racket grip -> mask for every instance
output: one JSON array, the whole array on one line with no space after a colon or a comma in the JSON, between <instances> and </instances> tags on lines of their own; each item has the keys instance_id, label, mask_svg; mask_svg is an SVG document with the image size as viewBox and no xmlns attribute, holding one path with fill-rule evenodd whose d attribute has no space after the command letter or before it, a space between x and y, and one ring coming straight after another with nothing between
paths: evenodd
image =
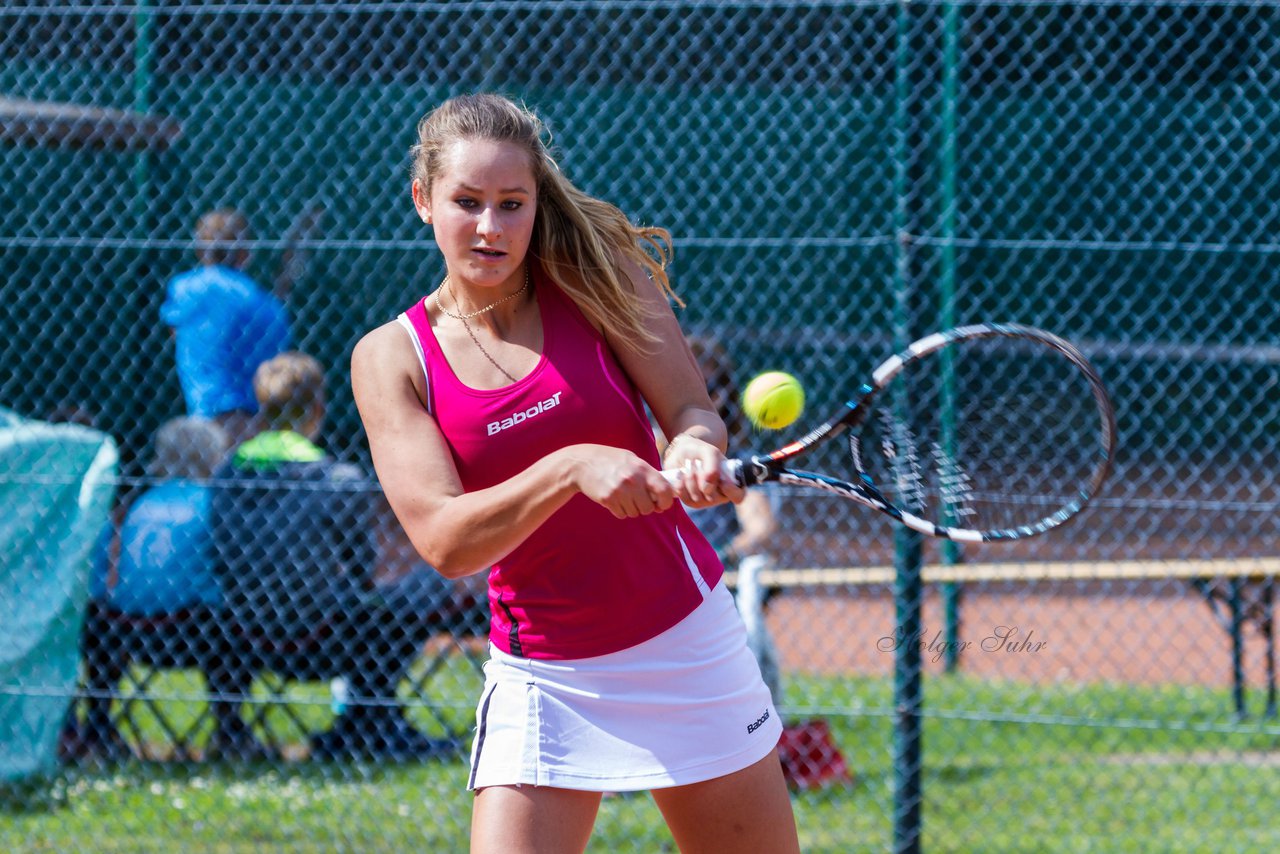
<instances>
[{"instance_id":1,"label":"racket grip","mask_svg":"<svg viewBox=\"0 0 1280 854\"><path fill-rule=\"evenodd\" d=\"M743 486L743 469L741 460L726 459L721 462L720 477L739 486ZM675 487L683 476L683 471L679 469L664 470L660 472L666 480Z\"/></svg>"}]
</instances>

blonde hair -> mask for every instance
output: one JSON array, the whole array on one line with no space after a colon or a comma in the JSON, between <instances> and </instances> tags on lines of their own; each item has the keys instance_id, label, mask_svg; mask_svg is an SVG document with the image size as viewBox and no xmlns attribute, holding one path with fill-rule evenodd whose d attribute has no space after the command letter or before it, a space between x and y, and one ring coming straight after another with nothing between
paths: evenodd
<instances>
[{"instance_id":1,"label":"blonde hair","mask_svg":"<svg viewBox=\"0 0 1280 854\"><path fill-rule=\"evenodd\" d=\"M233 208L222 208L207 212L198 219L195 230L196 253L202 264L239 266L249 253L243 243L251 238L250 228L246 217L239 211Z\"/></svg>"},{"instance_id":2,"label":"blonde hair","mask_svg":"<svg viewBox=\"0 0 1280 854\"><path fill-rule=\"evenodd\" d=\"M326 382L322 365L313 356L293 351L280 354L258 366L253 379L254 392L264 418L271 427L291 429L302 426L324 406L326 401Z\"/></svg>"},{"instance_id":3,"label":"blonde hair","mask_svg":"<svg viewBox=\"0 0 1280 854\"><path fill-rule=\"evenodd\" d=\"M633 226L621 210L576 188L562 173L546 141L550 137L542 121L532 111L496 94L473 94L447 99L418 122L418 142L411 150L413 176L428 194L442 169L442 153L451 142L480 139L514 144L528 153L537 188L537 212L533 229L531 253L591 321L601 327L611 338L641 352L660 342L646 327L647 311L620 271L619 261L628 260L638 263L665 296L684 306L670 285L666 271L672 252L670 233L662 228Z\"/></svg>"}]
</instances>

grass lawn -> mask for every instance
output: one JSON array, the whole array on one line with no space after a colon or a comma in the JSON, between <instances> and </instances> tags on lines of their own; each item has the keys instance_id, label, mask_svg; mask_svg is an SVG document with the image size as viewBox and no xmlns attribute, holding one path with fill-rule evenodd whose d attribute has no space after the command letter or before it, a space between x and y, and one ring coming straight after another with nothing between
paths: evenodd
<instances>
[{"instance_id":1,"label":"grass lawn","mask_svg":"<svg viewBox=\"0 0 1280 854\"><path fill-rule=\"evenodd\" d=\"M924 744L924 846L926 851L1280 851L1280 828L1271 811L1280 798L1280 726L1276 722L1235 724L1226 715L1226 693L1182 688L1162 690L1108 686L1070 687L999 684L951 676L927 679ZM75 770L44 786L9 791L0 810L0 852L33 852L466 851L470 804L464 758L403 766L329 765L306 762L254 765L136 762L97 771ZM887 851L892 843L893 785L891 687L887 680L796 678L786 686L791 709L826 718L857 779L852 786L796 793L794 800L805 852ZM604 800L591 852L651 852L675 850L648 795L625 795ZM470 719L477 677L461 663L432 683L446 725L465 727ZM303 686L294 709L308 727L322 728L331 716L326 685ZM177 698L199 697L199 677L167 672L156 684L158 693ZM181 723L196 720L199 705L176 698L164 710ZM273 714L270 726L286 740L302 737L283 716ZM443 724L426 709L414 710L420 725L439 731ZM144 736L158 742L164 733L144 715Z\"/></svg>"}]
</instances>

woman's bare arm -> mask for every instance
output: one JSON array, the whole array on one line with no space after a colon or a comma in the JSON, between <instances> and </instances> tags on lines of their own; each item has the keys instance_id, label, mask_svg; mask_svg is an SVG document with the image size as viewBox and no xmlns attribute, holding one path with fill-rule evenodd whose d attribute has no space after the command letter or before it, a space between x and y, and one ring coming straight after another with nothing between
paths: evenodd
<instances>
[{"instance_id":1,"label":"woman's bare arm","mask_svg":"<svg viewBox=\"0 0 1280 854\"><path fill-rule=\"evenodd\" d=\"M718 469L728 442L727 430L709 397L705 381L670 305L637 264L629 263L622 268L649 314L649 330L662 341L656 352L639 353L622 342L609 342L620 362L647 402L669 443L664 458L664 467L684 470L687 474L679 486L679 496L689 506L700 507L720 503L726 500L740 501L744 494L742 489L731 483L721 483Z\"/></svg>"}]
</instances>

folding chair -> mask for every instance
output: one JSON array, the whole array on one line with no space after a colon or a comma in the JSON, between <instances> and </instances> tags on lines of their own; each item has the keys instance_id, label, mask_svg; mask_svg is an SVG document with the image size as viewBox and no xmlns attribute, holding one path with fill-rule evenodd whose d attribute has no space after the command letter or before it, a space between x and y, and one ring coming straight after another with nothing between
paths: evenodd
<instances>
[{"instance_id":1,"label":"folding chair","mask_svg":"<svg viewBox=\"0 0 1280 854\"><path fill-rule=\"evenodd\" d=\"M197 759L196 743L200 732L212 717L212 707L204 701L195 716L185 724L173 721L161 706L169 699L156 696L152 685L165 669L199 669L206 680L206 696L210 695L207 674L213 657L221 653L215 633L217 616L207 609L190 609L168 614L149 616L127 614L92 602L84 626L85 637L82 646L86 660L86 683L77 698L81 707L97 702L112 702L108 720L113 728L127 736L145 758ZM153 744L139 717L143 709L164 735L164 745ZM79 719L81 713L73 708L72 715Z\"/></svg>"}]
</instances>

